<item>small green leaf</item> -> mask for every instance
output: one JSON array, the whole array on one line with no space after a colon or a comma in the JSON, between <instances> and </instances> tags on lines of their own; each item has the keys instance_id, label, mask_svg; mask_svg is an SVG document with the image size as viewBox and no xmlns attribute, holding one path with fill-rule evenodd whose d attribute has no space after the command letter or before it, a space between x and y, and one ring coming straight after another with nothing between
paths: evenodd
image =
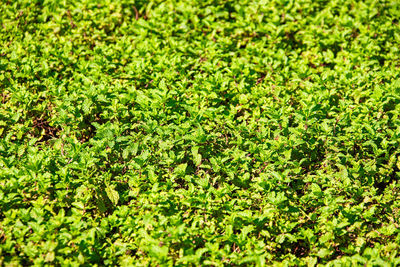
<instances>
[{"instance_id":1,"label":"small green leaf","mask_svg":"<svg viewBox=\"0 0 400 267\"><path fill-rule=\"evenodd\" d=\"M105 190L107 195L111 202L115 205L117 205L119 200L119 194L114 188L114 186L107 186Z\"/></svg>"}]
</instances>

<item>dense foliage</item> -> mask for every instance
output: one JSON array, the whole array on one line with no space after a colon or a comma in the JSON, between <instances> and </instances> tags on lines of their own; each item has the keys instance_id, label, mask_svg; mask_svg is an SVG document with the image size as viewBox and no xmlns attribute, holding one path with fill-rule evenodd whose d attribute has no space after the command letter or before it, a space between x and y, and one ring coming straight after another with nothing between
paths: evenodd
<instances>
[{"instance_id":1,"label":"dense foliage","mask_svg":"<svg viewBox=\"0 0 400 267\"><path fill-rule=\"evenodd\" d=\"M0 265L94 265L267 265L274 264L305 265L326 264L367 265L400 264L400 50L400 1L311 0L231 1L214 0L160 1L109 1L1 0L0 8Z\"/></svg>"}]
</instances>

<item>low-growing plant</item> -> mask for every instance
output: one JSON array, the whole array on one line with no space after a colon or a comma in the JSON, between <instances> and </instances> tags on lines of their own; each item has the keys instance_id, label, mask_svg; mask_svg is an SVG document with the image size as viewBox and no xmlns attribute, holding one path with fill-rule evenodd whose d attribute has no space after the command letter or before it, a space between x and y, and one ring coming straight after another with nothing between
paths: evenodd
<instances>
[{"instance_id":1,"label":"low-growing plant","mask_svg":"<svg viewBox=\"0 0 400 267\"><path fill-rule=\"evenodd\" d=\"M293 266L336 265L399 266L400 222L400 26L400 2L367 0L297 1L232 1L228 0L106 1L2 0L0 7L0 265L147 265L151 266L194 265L228 266L245 265L288 265Z\"/></svg>"}]
</instances>

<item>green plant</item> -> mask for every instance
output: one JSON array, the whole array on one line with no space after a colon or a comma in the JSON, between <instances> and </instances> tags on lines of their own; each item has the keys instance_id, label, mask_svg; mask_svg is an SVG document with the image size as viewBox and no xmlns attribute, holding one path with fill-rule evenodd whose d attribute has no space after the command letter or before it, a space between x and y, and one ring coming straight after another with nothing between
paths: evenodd
<instances>
[{"instance_id":1,"label":"green plant","mask_svg":"<svg viewBox=\"0 0 400 267\"><path fill-rule=\"evenodd\" d=\"M400 4L396 1L310 1L196 1L92 1L17 0L0 2L0 265L7 265L300 265L399 265L400 171L400 52Z\"/></svg>"}]
</instances>

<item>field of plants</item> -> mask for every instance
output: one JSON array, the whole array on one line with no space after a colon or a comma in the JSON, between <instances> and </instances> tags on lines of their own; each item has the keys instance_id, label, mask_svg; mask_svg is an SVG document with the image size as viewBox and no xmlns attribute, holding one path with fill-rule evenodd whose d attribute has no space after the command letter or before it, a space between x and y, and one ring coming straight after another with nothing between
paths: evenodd
<instances>
[{"instance_id":1,"label":"field of plants","mask_svg":"<svg viewBox=\"0 0 400 267\"><path fill-rule=\"evenodd\" d=\"M252 265L312 266L321 264L332 266L396 266L400 262L400 1L310 0L183 0L150 1L38 0L0 0L0 266L38 265L73 266L133 265L146 266L225 266Z\"/></svg>"}]
</instances>

